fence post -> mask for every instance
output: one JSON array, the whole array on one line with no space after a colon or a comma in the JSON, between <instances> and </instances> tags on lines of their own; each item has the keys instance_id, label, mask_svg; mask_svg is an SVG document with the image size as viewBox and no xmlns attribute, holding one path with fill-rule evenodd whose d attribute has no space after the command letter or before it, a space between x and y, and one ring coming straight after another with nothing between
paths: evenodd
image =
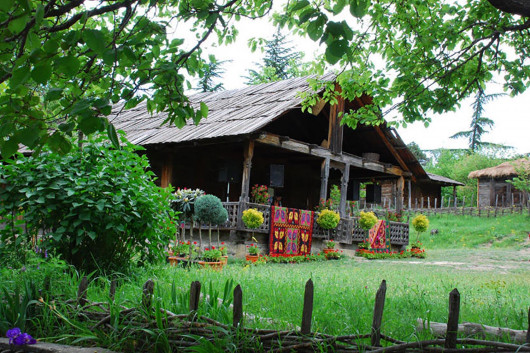
<instances>
[{"instance_id":1,"label":"fence post","mask_svg":"<svg viewBox=\"0 0 530 353\"><path fill-rule=\"evenodd\" d=\"M529 344L530 344L530 308L529 306L528 315L528 325L526 339L526 343Z\"/></svg>"},{"instance_id":2,"label":"fence post","mask_svg":"<svg viewBox=\"0 0 530 353\"><path fill-rule=\"evenodd\" d=\"M304 300L303 309L301 329L301 333L305 335L310 334L311 330L311 323L313 307L313 299L314 289L313 282L310 278L306 283L305 288Z\"/></svg>"},{"instance_id":3,"label":"fence post","mask_svg":"<svg viewBox=\"0 0 530 353\"><path fill-rule=\"evenodd\" d=\"M150 279L145 282L145 283L143 287L142 296L142 305L147 308L151 307L152 298L154 291L154 281Z\"/></svg>"},{"instance_id":4,"label":"fence post","mask_svg":"<svg viewBox=\"0 0 530 353\"><path fill-rule=\"evenodd\" d=\"M110 300L113 301L114 301L115 295L117 284L117 283L116 279L113 279L110 284L109 295Z\"/></svg>"},{"instance_id":5,"label":"fence post","mask_svg":"<svg viewBox=\"0 0 530 353\"><path fill-rule=\"evenodd\" d=\"M233 295L233 327L237 327L241 324L241 320L243 315L242 302L242 290L240 285L239 284L234 288Z\"/></svg>"},{"instance_id":6,"label":"fence post","mask_svg":"<svg viewBox=\"0 0 530 353\"><path fill-rule=\"evenodd\" d=\"M83 306L87 304L86 295L87 297L88 280L86 276L83 276L79 285L77 293L77 301L78 305Z\"/></svg>"},{"instance_id":7,"label":"fence post","mask_svg":"<svg viewBox=\"0 0 530 353\"><path fill-rule=\"evenodd\" d=\"M444 347L450 349L455 349L456 347L458 328L459 317L460 301L460 296L459 291L455 288L450 292L449 299L449 311L445 343Z\"/></svg>"},{"instance_id":8,"label":"fence post","mask_svg":"<svg viewBox=\"0 0 530 353\"><path fill-rule=\"evenodd\" d=\"M371 334L371 346L380 346L381 325L382 321L383 312L386 293L386 280L383 280L376 294L374 309L373 320Z\"/></svg>"},{"instance_id":9,"label":"fence post","mask_svg":"<svg viewBox=\"0 0 530 353\"><path fill-rule=\"evenodd\" d=\"M199 303L200 296L201 284L199 281L195 281L191 283L190 290L190 295L189 308L190 312L192 312L197 311Z\"/></svg>"}]
</instances>

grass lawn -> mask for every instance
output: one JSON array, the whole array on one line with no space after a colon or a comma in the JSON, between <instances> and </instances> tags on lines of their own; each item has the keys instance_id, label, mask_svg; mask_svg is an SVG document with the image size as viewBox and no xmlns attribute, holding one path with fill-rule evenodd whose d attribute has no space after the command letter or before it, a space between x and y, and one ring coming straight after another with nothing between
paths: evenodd
<instances>
[{"instance_id":1,"label":"grass lawn","mask_svg":"<svg viewBox=\"0 0 530 353\"><path fill-rule=\"evenodd\" d=\"M417 317L438 322L447 322L449 292L456 287L461 293L460 322L466 321L515 329L527 329L530 303L530 243L527 232L530 228L530 217L512 216L494 219L440 216L431 218L431 228L439 229L436 235L424 234L421 239L427 248L427 259L373 260L354 258L334 261L294 264L271 264L247 266L241 262L233 261L221 272L197 269L186 269L160 265L143 268L126 277L122 277L116 296L117 303L130 307L139 305L142 285L148 279L156 280L155 297L160 306L176 313L187 312L189 287L192 281L199 280L203 286L201 291L213 299L200 302L200 313L225 323L230 323L232 312L227 306L231 300L231 290L237 283L242 286L244 312L254 315L257 319L246 319L245 326L280 329L291 329L300 326L305 282L312 277L315 289L313 320L313 330L334 335L370 332L375 294L382 280L387 280L387 291L382 330L383 334L406 341L430 338L426 333L418 333L415 328ZM107 301L109 279L99 276L89 285L88 299L92 301ZM53 281L59 298L75 298L75 280L70 280L70 285L64 284L64 276L57 276ZM17 280L12 271L2 270L0 282L8 287ZM39 332L41 338L57 335L45 327L40 327ZM76 338L76 329L70 328L67 342ZM220 305L214 298L225 298L225 305ZM113 342L95 343L112 347ZM37 320L27 326L39 325ZM467 223L475 224L471 229Z\"/></svg>"}]
</instances>

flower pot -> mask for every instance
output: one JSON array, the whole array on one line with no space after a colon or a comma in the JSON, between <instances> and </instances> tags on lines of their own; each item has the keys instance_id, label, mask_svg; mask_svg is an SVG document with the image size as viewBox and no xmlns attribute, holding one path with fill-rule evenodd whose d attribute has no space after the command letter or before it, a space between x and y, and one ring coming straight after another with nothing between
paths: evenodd
<instances>
[{"instance_id":1,"label":"flower pot","mask_svg":"<svg viewBox=\"0 0 530 353\"><path fill-rule=\"evenodd\" d=\"M253 255L247 254L246 257L246 261L249 261L253 263L257 261L258 261L259 257L259 255Z\"/></svg>"},{"instance_id":2,"label":"flower pot","mask_svg":"<svg viewBox=\"0 0 530 353\"><path fill-rule=\"evenodd\" d=\"M339 251L336 249L332 249L326 248L324 249L323 250L324 254L332 253L337 252Z\"/></svg>"},{"instance_id":3,"label":"flower pot","mask_svg":"<svg viewBox=\"0 0 530 353\"><path fill-rule=\"evenodd\" d=\"M220 261L223 262L224 266L225 265L227 264L228 256L229 255L223 255L225 256L222 256Z\"/></svg>"},{"instance_id":4,"label":"flower pot","mask_svg":"<svg viewBox=\"0 0 530 353\"><path fill-rule=\"evenodd\" d=\"M223 268L225 264L223 262L219 261L198 261L198 263L201 267L205 268L209 268L217 271L221 271Z\"/></svg>"},{"instance_id":5,"label":"flower pot","mask_svg":"<svg viewBox=\"0 0 530 353\"><path fill-rule=\"evenodd\" d=\"M169 264L172 266L176 266L178 263L178 257L174 256L169 256L168 258L169 260Z\"/></svg>"}]
</instances>

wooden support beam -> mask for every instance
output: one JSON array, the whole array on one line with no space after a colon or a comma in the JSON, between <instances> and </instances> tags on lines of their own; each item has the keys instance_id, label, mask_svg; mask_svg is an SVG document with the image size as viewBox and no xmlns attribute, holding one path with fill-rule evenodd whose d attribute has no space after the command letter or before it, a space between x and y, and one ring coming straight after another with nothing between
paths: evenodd
<instances>
[{"instance_id":1,"label":"wooden support beam","mask_svg":"<svg viewBox=\"0 0 530 353\"><path fill-rule=\"evenodd\" d=\"M249 140L245 143L244 152L244 156L242 178L241 194L240 199L243 201L248 201L250 193L250 177L251 171L252 161L254 150L254 140Z\"/></svg>"},{"instance_id":2,"label":"wooden support beam","mask_svg":"<svg viewBox=\"0 0 530 353\"><path fill-rule=\"evenodd\" d=\"M308 144L303 142L290 139L282 139L278 135L267 133L262 133L255 141L259 143L265 144L292 151L322 158L328 158L332 161L338 162L340 165L348 164L353 167L361 168L388 174L400 176L412 176L411 172L405 172L397 166L394 166L379 162L371 161L363 161L362 157L353 155L346 153L338 154L332 153L329 149L312 144Z\"/></svg>"},{"instance_id":3,"label":"wooden support beam","mask_svg":"<svg viewBox=\"0 0 530 353\"><path fill-rule=\"evenodd\" d=\"M403 176L401 176L397 181L397 189L396 202L395 206L396 208L396 212L401 212L403 208L403 201L404 189L405 181Z\"/></svg>"},{"instance_id":4,"label":"wooden support beam","mask_svg":"<svg viewBox=\"0 0 530 353\"><path fill-rule=\"evenodd\" d=\"M168 187L171 184L173 171L173 158L172 154L168 153L162 167L160 182L161 182L160 186L164 188Z\"/></svg>"},{"instance_id":5,"label":"wooden support beam","mask_svg":"<svg viewBox=\"0 0 530 353\"><path fill-rule=\"evenodd\" d=\"M346 212L347 194L349 178L350 166L349 164L346 164L342 173L341 184L341 195L340 204L339 208L341 217L345 217L346 216Z\"/></svg>"},{"instance_id":6,"label":"wooden support beam","mask_svg":"<svg viewBox=\"0 0 530 353\"><path fill-rule=\"evenodd\" d=\"M336 104L330 106L330 110L328 132L328 138L329 146L330 150L334 153L340 154L342 152L343 138L343 125L340 124L342 117L344 113L345 106L345 102L342 97L338 96ZM335 88L339 93L341 90L340 86L337 84Z\"/></svg>"},{"instance_id":7,"label":"wooden support beam","mask_svg":"<svg viewBox=\"0 0 530 353\"><path fill-rule=\"evenodd\" d=\"M412 193L411 184L411 180L409 180L407 181L408 187L408 208L410 211L412 204Z\"/></svg>"},{"instance_id":8,"label":"wooden support beam","mask_svg":"<svg viewBox=\"0 0 530 353\"><path fill-rule=\"evenodd\" d=\"M310 112L312 115L317 116L322 110L326 104L327 103L326 100L322 99L321 99L311 107L309 108L311 109Z\"/></svg>"},{"instance_id":9,"label":"wooden support beam","mask_svg":"<svg viewBox=\"0 0 530 353\"><path fill-rule=\"evenodd\" d=\"M321 184L320 195L320 199L326 200L327 198L327 192L329 175L330 163L330 157L326 157L322 163L321 168Z\"/></svg>"},{"instance_id":10,"label":"wooden support beam","mask_svg":"<svg viewBox=\"0 0 530 353\"><path fill-rule=\"evenodd\" d=\"M410 172L410 170L406 163L403 160L395 148L390 142L382 130L379 126L374 126L374 129L376 132L380 137L385 145L391 153L398 163L403 170ZM415 177L413 176L412 175L413 181L415 181Z\"/></svg>"}]
</instances>

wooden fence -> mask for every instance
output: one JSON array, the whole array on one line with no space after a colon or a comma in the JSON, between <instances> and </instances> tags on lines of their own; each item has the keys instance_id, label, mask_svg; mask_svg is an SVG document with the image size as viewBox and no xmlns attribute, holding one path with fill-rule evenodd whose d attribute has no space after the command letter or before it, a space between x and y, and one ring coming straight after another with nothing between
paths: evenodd
<instances>
[{"instance_id":1,"label":"wooden fence","mask_svg":"<svg viewBox=\"0 0 530 353\"><path fill-rule=\"evenodd\" d=\"M203 316L198 317L197 313L200 303L201 282L197 281L191 282L189 301L189 313L179 315L153 305L154 283L151 279L144 284L142 294L142 309L123 308L118 317L128 317L128 325L135 324L135 320L139 320L138 325L147 330L145 316L135 319L135 310L139 313L151 312L154 317L163 313L166 319L163 323L168 342L171 342L173 352L201 344L202 340L207 340L214 344L228 335L232 335L234 340L241 339L243 333L266 352L312 352L316 351L341 352L369 352L373 353L392 352L464 352L475 353L498 352L530 352L530 308L529 313L529 329L523 337L520 343L506 343L469 338L458 338L460 302L460 294L456 288L449 294L448 319L444 338L410 342L403 342L384 335L381 331L386 293L386 281L383 280L376 294L370 333L335 336L312 332L312 321L314 290L313 280L306 281L300 329L292 331L281 331L245 328L243 302L243 294L240 284L233 289L232 324L226 325ZM105 329L106 325L111 330L116 329L108 324L112 314L104 308L111 305L103 303L89 303L86 298L88 283L85 276L79 286L76 303L83 308L74 310L80 317L91 318L97 322L94 328ZM116 283L112 281L109 298L113 301L116 290ZM162 319L150 320L154 326L155 321L160 327ZM385 348L380 344L385 341ZM102 308L107 312L100 312ZM198 336L203 337L199 341ZM439 346L444 348L432 347Z\"/></svg>"}]
</instances>

